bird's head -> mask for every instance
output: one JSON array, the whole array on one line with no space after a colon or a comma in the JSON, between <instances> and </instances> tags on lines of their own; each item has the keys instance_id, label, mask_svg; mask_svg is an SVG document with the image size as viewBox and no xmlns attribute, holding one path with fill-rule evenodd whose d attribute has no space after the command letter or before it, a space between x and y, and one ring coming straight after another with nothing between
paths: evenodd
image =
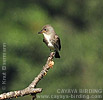
<instances>
[{"instance_id":1,"label":"bird's head","mask_svg":"<svg viewBox=\"0 0 103 100\"><path fill-rule=\"evenodd\" d=\"M51 33L55 33L53 27L50 25L45 25L40 32L37 33L40 34L45 34L50 35Z\"/></svg>"}]
</instances>

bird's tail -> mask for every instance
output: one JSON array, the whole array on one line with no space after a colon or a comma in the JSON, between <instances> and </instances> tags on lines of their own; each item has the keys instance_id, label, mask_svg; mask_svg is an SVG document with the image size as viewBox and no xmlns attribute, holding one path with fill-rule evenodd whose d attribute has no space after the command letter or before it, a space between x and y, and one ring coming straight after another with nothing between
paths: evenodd
<instances>
[{"instance_id":1,"label":"bird's tail","mask_svg":"<svg viewBox=\"0 0 103 100\"><path fill-rule=\"evenodd\" d=\"M58 51L55 51L55 58L60 58L60 56Z\"/></svg>"}]
</instances>

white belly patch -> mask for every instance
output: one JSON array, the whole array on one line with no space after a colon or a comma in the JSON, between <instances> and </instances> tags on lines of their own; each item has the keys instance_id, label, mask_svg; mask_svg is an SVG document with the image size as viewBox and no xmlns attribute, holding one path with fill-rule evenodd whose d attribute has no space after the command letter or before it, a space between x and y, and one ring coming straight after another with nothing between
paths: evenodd
<instances>
[{"instance_id":1,"label":"white belly patch","mask_svg":"<svg viewBox=\"0 0 103 100\"><path fill-rule=\"evenodd\" d=\"M51 40L50 35L46 35L44 32L43 34L46 39L48 43L48 47L51 49L54 49L54 47L50 40L50 38Z\"/></svg>"}]
</instances>

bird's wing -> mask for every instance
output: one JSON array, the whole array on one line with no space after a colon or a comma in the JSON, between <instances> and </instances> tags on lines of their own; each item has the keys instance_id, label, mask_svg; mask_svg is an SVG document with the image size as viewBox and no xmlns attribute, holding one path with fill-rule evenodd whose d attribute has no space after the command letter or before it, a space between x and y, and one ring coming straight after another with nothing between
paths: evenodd
<instances>
[{"instance_id":1,"label":"bird's wing","mask_svg":"<svg viewBox=\"0 0 103 100\"><path fill-rule=\"evenodd\" d=\"M43 41L47 46L48 44L48 42L44 37Z\"/></svg>"},{"instance_id":2,"label":"bird's wing","mask_svg":"<svg viewBox=\"0 0 103 100\"><path fill-rule=\"evenodd\" d=\"M61 50L61 45L60 38L57 36L59 35L55 35L55 39L53 40L54 42L53 41L54 46L56 49L57 50Z\"/></svg>"}]
</instances>

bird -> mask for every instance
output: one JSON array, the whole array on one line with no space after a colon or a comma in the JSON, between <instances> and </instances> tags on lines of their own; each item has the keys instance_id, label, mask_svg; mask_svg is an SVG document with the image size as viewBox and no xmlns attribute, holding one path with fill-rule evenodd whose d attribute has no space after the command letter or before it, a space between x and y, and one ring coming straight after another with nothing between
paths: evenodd
<instances>
[{"instance_id":1,"label":"bird","mask_svg":"<svg viewBox=\"0 0 103 100\"><path fill-rule=\"evenodd\" d=\"M43 38L44 36L43 41L45 43L49 49L54 51L55 53L55 58L60 58L59 52L61 49L61 44L59 36L56 34L54 28L50 25L45 25L45 27L44 25L42 29L39 33L38 31L38 34L43 34Z\"/></svg>"}]
</instances>

